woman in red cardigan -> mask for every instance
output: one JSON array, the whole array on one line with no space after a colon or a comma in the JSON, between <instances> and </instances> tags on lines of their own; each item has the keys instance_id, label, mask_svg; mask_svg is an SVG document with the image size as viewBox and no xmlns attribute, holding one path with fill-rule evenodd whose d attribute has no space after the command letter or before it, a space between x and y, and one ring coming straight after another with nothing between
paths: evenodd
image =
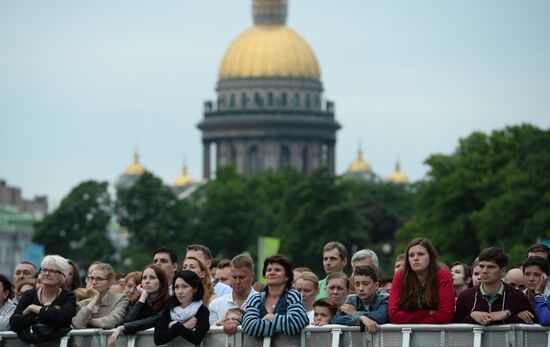
<instances>
[{"instance_id":1,"label":"woman in red cardigan","mask_svg":"<svg viewBox=\"0 0 550 347\"><path fill-rule=\"evenodd\" d=\"M418 238L411 241L407 247L404 269L395 273L389 300L389 315L390 323L397 324L409 324L413 323L426 324L447 324L452 322L454 312L455 298L452 277L449 271L438 264L438 257L435 249L429 240L425 238Z\"/></svg>"}]
</instances>

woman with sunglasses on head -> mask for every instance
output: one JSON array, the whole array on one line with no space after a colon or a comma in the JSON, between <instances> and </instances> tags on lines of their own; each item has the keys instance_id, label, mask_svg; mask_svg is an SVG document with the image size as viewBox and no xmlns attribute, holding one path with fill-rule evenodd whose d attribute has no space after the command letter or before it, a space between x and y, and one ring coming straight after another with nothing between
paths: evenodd
<instances>
[{"instance_id":1,"label":"woman with sunglasses on head","mask_svg":"<svg viewBox=\"0 0 550 347\"><path fill-rule=\"evenodd\" d=\"M197 274L190 270L177 272L173 280L172 287L174 290L174 295L169 298L168 303L161 317L155 326L154 339L155 344L159 345L168 343L178 336L181 336L188 341L195 345L200 345L209 328L209 311L202 301L204 294L204 288L201 280Z\"/></svg>"},{"instance_id":2,"label":"woman with sunglasses on head","mask_svg":"<svg viewBox=\"0 0 550 347\"><path fill-rule=\"evenodd\" d=\"M86 288L90 298L78 302L79 310L76 316L72 320L72 324L75 329L96 328L112 329L119 325L125 317L128 305L128 299L125 295L115 293L109 290L113 280L114 273L113 269L109 264L103 263L98 263L92 270L86 279Z\"/></svg>"},{"instance_id":3,"label":"woman with sunglasses on head","mask_svg":"<svg viewBox=\"0 0 550 347\"><path fill-rule=\"evenodd\" d=\"M69 272L69 262L64 258L57 255L48 255L43 258L41 264L40 277L42 281L42 287L25 291L20 300L14 313L10 319L10 323L12 330L16 332L21 340L27 343L32 344L41 343L50 340L59 338L67 333L70 329L71 319L76 313L76 302L75 295L70 291L62 289L62 285Z\"/></svg>"},{"instance_id":4,"label":"woman with sunglasses on head","mask_svg":"<svg viewBox=\"0 0 550 347\"><path fill-rule=\"evenodd\" d=\"M140 294L138 301L134 304L127 314L122 325L118 326L109 338L109 346L112 347L116 346L116 342L120 334L128 335L136 332L154 327L161 315L167 302L169 295L168 290L169 286L165 272L159 267L155 265L147 265L142 272L141 283L138 287Z\"/></svg>"},{"instance_id":5,"label":"woman with sunglasses on head","mask_svg":"<svg viewBox=\"0 0 550 347\"><path fill-rule=\"evenodd\" d=\"M396 272L390 293L388 310L390 323L397 324L447 324L452 322L455 305L455 296L452 277L449 270L439 265L437 253L431 242L425 238L418 238L409 242L406 251L405 263L403 269Z\"/></svg>"}]
</instances>

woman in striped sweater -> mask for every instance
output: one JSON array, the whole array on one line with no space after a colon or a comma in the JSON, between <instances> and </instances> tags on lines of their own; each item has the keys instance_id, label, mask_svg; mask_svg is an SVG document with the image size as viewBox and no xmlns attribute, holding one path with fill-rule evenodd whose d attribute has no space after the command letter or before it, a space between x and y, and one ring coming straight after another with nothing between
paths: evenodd
<instances>
[{"instance_id":1,"label":"woman in striped sweater","mask_svg":"<svg viewBox=\"0 0 550 347\"><path fill-rule=\"evenodd\" d=\"M263 291L254 295L247 301L244 315L242 321L242 327L245 333L255 337L266 336L271 336L275 333L287 335L295 335L300 333L301 331L309 322L300 293L291 289L293 278L292 263L286 256L280 255L276 255L265 259L263 267L263 274L267 280L267 286Z\"/></svg>"}]
</instances>

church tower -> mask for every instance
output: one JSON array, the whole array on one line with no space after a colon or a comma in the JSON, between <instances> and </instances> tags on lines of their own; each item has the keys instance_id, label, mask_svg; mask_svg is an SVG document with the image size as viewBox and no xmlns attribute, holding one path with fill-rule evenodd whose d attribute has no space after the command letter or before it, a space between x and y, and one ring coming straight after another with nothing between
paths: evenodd
<instances>
[{"instance_id":1,"label":"church tower","mask_svg":"<svg viewBox=\"0 0 550 347\"><path fill-rule=\"evenodd\" d=\"M335 120L333 102L323 100L320 68L312 49L302 37L286 25L287 0L253 0L253 11L254 25L237 37L227 50L220 65L217 87L217 100L204 102L204 119L197 126L202 131L203 153L203 178L210 179L218 167L233 164L239 173L249 176L263 170L282 170L290 166L306 174L322 165L326 165L331 173L335 173L335 154L336 132L341 126ZM215 162L215 167L211 167L211 162Z\"/></svg>"}]
</instances>

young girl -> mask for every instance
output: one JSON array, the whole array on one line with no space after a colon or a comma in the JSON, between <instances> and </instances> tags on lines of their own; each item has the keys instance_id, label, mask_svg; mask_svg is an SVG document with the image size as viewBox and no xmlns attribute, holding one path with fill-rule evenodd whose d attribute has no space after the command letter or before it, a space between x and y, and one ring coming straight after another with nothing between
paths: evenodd
<instances>
[{"instance_id":1,"label":"young girl","mask_svg":"<svg viewBox=\"0 0 550 347\"><path fill-rule=\"evenodd\" d=\"M173 282L174 295L168 300L168 304L161 317L155 326L154 339L155 344L160 345L168 343L178 336L181 336L188 341L195 345L200 345L209 328L209 309L201 302L204 295L204 288L201 279L194 272L188 271L176 272Z\"/></svg>"},{"instance_id":2,"label":"young girl","mask_svg":"<svg viewBox=\"0 0 550 347\"><path fill-rule=\"evenodd\" d=\"M112 347L116 346L116 342L121 332L127 335L141 330L145 330L154 327L161 315L168 299L168 282L165 274L163 270L157 266L153 265L147 265L144 269L142 273L141 283L138 287L138 291L140 292L140 296L138 300L129 311L124 320L123 325L118 326L109 338L109 346Z\"/></svg>"},{"instance_id":3,"label":"young girl","mask_svg":"<svg viewBox=\"0 0 550 347\"><path fill-rule=\"evenodd\" d=\"M409 324L413 323L432 324L449 324L453 319L455 300L452 277L449 271L439 265L436 251L430 241L424 238L418 238L411 241L407 247L404 269L395 273L389 300L389 314L390 322L396 324Z\"/></svg>"}]
</instances>

